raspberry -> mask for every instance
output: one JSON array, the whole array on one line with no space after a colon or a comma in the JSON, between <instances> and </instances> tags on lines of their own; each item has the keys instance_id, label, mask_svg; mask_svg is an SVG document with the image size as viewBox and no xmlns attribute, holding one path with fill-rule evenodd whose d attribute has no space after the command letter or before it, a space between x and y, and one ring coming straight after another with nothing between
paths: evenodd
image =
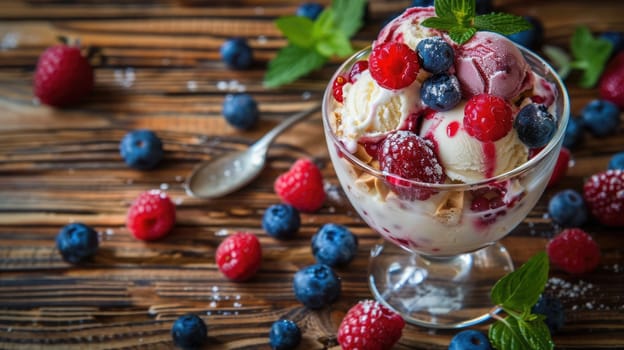
<instances>
[{"instance_id":1,"label":"raspberry","mask_svg":"<svg viewBox=\"0 0 624 350\"><path fill-rule=\"evenodd\" d=\"M600 96L604 99L610 101L615 104L621 109L624 109L624 89L621 87L624 86L624 52L620 52L610 61L600 79L598 87L599 87Z\"/></svg>"},{"instance_id":2,"label":"raspberry","mask_svg":"<svg viewBox=\"0 0 624 350\"><path fill-rule=\"evenodd\" d=\"M341 103L344 101L343 94L343 88L346 83L347 83L347 79L343 76L339 74L334 81L332 86L332 90L333 96L335 100Z\"/></svg>"},{"instance_id":3,"label":"raspberry","mask_svg":"<svg viewBox=\"0 0 624 350\"><path fill-rule=\"evenodd\" d=\"M367 350L390 349L401 337L405 322L400 315L377 302L372 300L365 300L359 302L350 309L344 317L339 327L337 335L337 339L343 350Z\"/></svg>"},{"instance_id":4,"label":"raspberry","mask_svg":"<svg viewBox=\"0 0 624 350\"><path fill-rule=\"evenodd\" d=\"M505 203L503 199L505 195L505 191L495 187L489 187L485 188L481 188L473 191L473 196L470 207L471 211L481 213L477 220L478 225L486 226L496 221L496 216L501 216L507 214L504 209Z\"/></svg>"},{"instance_id":5,"label":"raspberry","mask_svg":"<svg viewBox=\"0 0 624 350\"><path fill-rule=\"evenodd\" d=\"M176 213L175 205L171 201L167 195L159 190L152 190L143 193L138 196L130 207L128 211L126 224L128 228L137 239L146 240L154 240L165 236L173 227L175 223Z\"/></svg>"},{"instance_id":6,"label":"raspberry","mask_svg":"<svg viewBox=\"0 0 624 350\"><path fill-rule=\"evenodd\" d=\"M547 252L551 262L567 272L573 274L580 274L594 270L598 265L600 261L600 249L592 237L582 230L577 228L570 228L564 230L547 244Z\"/></svg>"},{"instance_id":7,"label":"raspberry","mask_svg":"<svg viewBox=\"0 0 624 350\"><path fill-rule=\"evenodd\" d=\"M513 118L511 106L502 98L494 95L482 94L472 96L465 106L463 122L466 132L480 141L485 142L493 142L498 140L505 136L513 128Z\"/></svg>"},{"instance_id":8,"label":"raspberry","mask_svg":"<svg viewBox=\"0 0 624 350\"><path fill-rule=\"evenodd\" d=\"M419 69L418 57L417 53L405 44L397 42L388 42L375 47L372 52L369 58L369 67L372 78L382 87L387 89L396 90L404 88L412 84L416 79Z\"/></svg>"},{"instance_id":9,"label":"raspberry","mask_svg":"<svg viewBox=\"0 0 624 350\"><path fill-rule=\"evenodd\" d=\"M586 182L584 186L584 198L591 214L603 224L610 226L624 226L624 170L609 170L596 174L590 177Z\"/></svg>"},{"instance_id":10,"label":"raspberry","mask_svg":"<svg viewBox=\"0 0 624 350\"><path fill-rule=\"evenodd\" d=\"M300 159L293 164L289 171L280 175L276 180L274 184L274 189L283 202L291 205L300 211L305 212L314 212L321 208L325 200L326 196L324 189L322 175L318 167L310 159Z\"/></svg>"},{"instance_id":11,"label":"raspberry","mask_svg":"<svg viewBox=\"0 0 624 350\"><path fill-rule=\"evenodd\" d=\"M559 182L566 174L569 167L569 164L571 156L570 152L567 148L563 147L560 150L553 172L551 176L547 185L549 187L553 186L559 183Z\"/></svg>"},{"instance_id":12,"label":"raspberry","mask_svg":"<svg viewBox=\"0 0 624 350\"><path fill-rule=\"evenodd\" d=\"M415 188L414 185L402 179L406 179L429 183L443 183L445 179L443 169L438 160L430 144L422 138L412 132L400 130L390 133L382 143L379 149L379 155L380 169L387 174L386 179L392 186L394 191L402 197L411 200L415 199L424 200L428 198L433 194L432 190L424 188Z\"/></svg>"},{"instance_id":13,"label":"raspberry","mask_svg":"<svg viewBox=\"0 0 624 350\"><path fill-rule=\"evenodd\" d=\"M260 243L258 239L254 234L246 232L238 232L224 239L218 247L216 253L216 262L220 271L229 279L235 281L244 281L254 276L260 266L262 257L262 252Z\"/></svg>"},{"instance_id":14,"label":"raspberry","mask_svg":"<svg viewBox=\"0 0 624 350\"><path fill-rule=\"evenodd\" d=\"M362 72L368 69L369 65L368 61L364 60L360 60L355 63L351 68L348 75L348 80L350 83L354 83Z\"/></svg>"}]
</instances>

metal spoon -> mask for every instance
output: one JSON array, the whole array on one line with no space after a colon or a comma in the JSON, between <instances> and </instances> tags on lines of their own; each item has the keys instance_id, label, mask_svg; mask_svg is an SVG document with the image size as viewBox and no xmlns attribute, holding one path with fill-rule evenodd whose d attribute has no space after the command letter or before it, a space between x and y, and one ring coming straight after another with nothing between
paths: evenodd
<instances>
[{"instance_id":1,"label":"metal spoon","mask_svg":"<svg viewBox=\"0 0 624 350\"><path fill-rule=\"evenodd\" d=\"M321 105L319 104L307 110L302 111L291 116L283 121L245 150L228 153L200 164L193 170L185 185L187 194L193 197L202 198L217 198L231 193L241 188L256 178L264 167L269 147L277 136L291 126L320 109Z\"/></svg>"}]
</instances>

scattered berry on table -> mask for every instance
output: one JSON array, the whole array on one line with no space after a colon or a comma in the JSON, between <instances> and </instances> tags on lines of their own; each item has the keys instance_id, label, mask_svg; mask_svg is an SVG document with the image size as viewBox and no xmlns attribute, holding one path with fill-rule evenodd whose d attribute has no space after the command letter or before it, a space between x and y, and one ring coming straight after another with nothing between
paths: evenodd
<instances>
[{"instance_id":1,"label":"scattered berry on table","mask_svg":"<svg viewBox=\"0 0 624 350\"><path fill-rule=\"evenodd\" d=\"M94 81L94 74L93 69L87 58L81 54L80 48L76 46L61 45L57 45L48 48L40 55L35 69L34 78L34 93L41 103L56 107L63 107L73 105L81 101L93 91Z\"/></svg>"},{"instance_id":2,"label":"scattered berry on table","mask_svg":"<svg viewBox=\"0 0 624 350\"><path fill-rule=\"evenodd\" d=\"M586 206L582 196L580 193L572 189L566 189L555 194L550 200L548 204L548 212L553 221L564 227L578 227L583 225L587 220L588 215Z\"/></svg>"},{"instance_id":3,"label":"scattered berry on table","mask_svg":"<svg viewBox=\"0 0 624 350\"><path fill-rule=\"evenodd\" d=\"M164 154L162 141L153 131L144 129L128 132L122 139L119 146L121 156L128 166L141 170L146 170L154 168L162 159Z\"/></svg>"},{"instance_id":4,"label":"scattered berry on table","mask_svg":"<svg viewBox=\"0 0 624 350\"><path fill-rule=\"evenodd\" d=\"M513 124L513 116L510 104L502 98L498 96L486 94L478 94L469 99L464 108L463 126L468 134L483 142L494 142L506 136L512 128Z\"/></svg>"},{"instance_id":5,"label":"scattered berry on table","mask_svg":"<svg viewBox=\"0 0 624 350\"><path fill-rule=\"evenodd\" d=\"M598 265L600 261L600 248L590 235L581 229L577 228L569 228L564 230L548 242L547 247L547 253L552 263L570 274L581 274L593 271Z\"/></svg>"},{"instance_id":6,"label":"scattered berry on table","mask_svg":"<svg viewBox=\"0 0 624 350\"><path fill-rule=\"evenodd\" d=\"M220 54L222 59L228 67L235 69L245 69L250 67L253 62L253 51L245 38L235 37L236 38L231 38L225 41L220 48Z\"/></svg>"},{"instance_id":7,"label":"scattered berry on table","mask_svg":"<svg viewBox=\"0 0 624 350\"><path fill-rule=\"evenodd\" d=\"M128 211L126 223L127 228L131 231L135 238L143 240L155 240L161 238L171 231L176 221L176 210L175 206L166 193L159 190L150 190L139 195L133 202Z\"/></svg>"},{"instance_id":8,"label":"scattered berry on table","mask_svg":"<svg viewBox=\"0 0 624 350\"><path fill-rule=\"evenodd\" d=\"M171 334L174 344L178 347L184 349L198 349L207 341L207 327L204 321L198 316L194 314L186 314L176 319L173 324L171 330Z\"/></svg>"},{"instance_id":9,"label":"scattered berry on table","mask_svg":"<svg viewBox=\"0 0 624 350\"><path fill-rule=\"evenodd\" d=\"M330 266L322 264L315 264L303 268L295 273L293 281L293 288L295 296L302 304L311 309L319 309L330 304L337 299L341 291L341 281Z\"/></svg>"},{"instance_id":10,"label":"scattered berry on table","mask_svg":"<svg viewBox=\"0 0 624 350\"><path fill-rule=\"evenodd\" d=\"M311 239L312 252L317 262L328 265L333 267L346 265L354 258L358 247L358 239L348 228L342 225L334 224L324 224Z\"/></svg>"},{"instance_id":11,"label":"scattered berry on table","mask_svg":"<svg viewBox=\"0 0 624 350\"><path fill-rule=\"evenodd\" d=\"M276 204L267 208L263 216L262 225L263 229L271 236L278 239L286 239L294 237L298 232L301 223L299 211L293 206L286 204Z\"/></svg>"},{"instance_id":12,"label":"scattered berry on table","mask_svg":"<svg viewBox=\"0 0 624 350\"><path fill-rule=\"evenodd\" d=\"M608 167L608 169L613 170L624 170L624 150L623 152L615 153L617 154L613 155L609 162Z\"/></svg>"},{"instance_id":13,"label":"scattered berry on table","mask_svg":"<svg viewBox=\"0 0 624 350\"><path fill-rule=\"evenodd\" d=\"M274 189L276 193L281 199L284 202L291 205L300 211L305 212L314 212L321 208L325 200L326 196L324 189L323 178L319 168L309 159L302 158L296 161L288 171L278 176L274 184Z\"/></svg>"},{"instance_id":14,"label":"scattered berry on table","mask_svg":"<svg viewBox=\"0 0 624 350\"><path fill-rule=\"evenodd\" d=\"M552 138L556 129L556 119L548 110L544 105L531 103L522 108L518 113L514 122L514 128L517 132L520 139L528 148L537 148L545 146Z\"/></svg>"},{"instance_id":15,"label":"scattered berry on table","mask_svg":"<svg viewBox=\"0 0 624 350\"><path fill-rule=\"evenodd\" d=\"M451 109L457 105L461 100L461 92L459 82L455 76L444 73L440 73L427 78L423 83L420 92L423 103L435 110L440 111L446 111Z\"/></svg>"},{"instance_id":16,"label":"scattered berry on table","mask_svg":"<svg viewBox=\"0 0 624 350\"><path fill-rule=\"evenodd\" d=\"M607 31L600 34L598 38L604 39L608 41L612 44L612 57L618 53L624 49L624 32L618 31Z\"/></svg>"},{"instance_id":17,"label":"scattered berry on table","mask_svg":"<svg viewBox=\"0 0 624 350\"><path fill-rule=\"evenodd\" d=\"M64 260L71 263L79 263L89 259L95 255L99 246L98 233L92 228L82 223L72 223L63 227L59 232L56 238L56 245Z\"/></svg>"},{"instance_id":18,"label":"scattered berry on table","mask_svg":"<svg viewBox=\"0 0 624 350\"><path fill-rule=\"evenodd\" d=\"M520 45L532 50L536 50L540 48L543 41L544 31L542 23L539 18L532 16L523 16L531 25L531 29L526 30L514 33L506 36L511 40Z\"/></svg>"},{"instance_id":19,"label":"scattered berry on table","mask_svg":"<svg viewBox=\"0 0 624 350\"><path fill-rule=\"evenodd\" d=\"M587 206L591 214L600 222L605 225L622 227L624 224L624 170L608 170L594 175L593 175L584 183L584 198Z\"/></svg>"},{"instance_id":20,"label":"scattered berry on table","mask_svg":"<svg viewBox=\"0 0 624 350\"><path fill-rule=\"evenodd\" d=\"M476 330L465 330L458 333L452 338L448 348L448 350L491 350L492 348L488 338L484 333Z\"/></svg>"},{"instance_id":21,"label":"scattered berry on table","mask_svg":"<svg viewBox=\"0 0 624 350\"><path fill-rule=\"evenodd\" d=\"M419 70L418 56L415 51L405 44L398 42L388 42L375 47L369 57L369 69L372 77L381 87L392 90L396 90L404 88L410 85L416 80Z\"/></svg>"},{"instance_id":22,"label":"scattered berry on table","mask_svg":"<svg viewBox=\"0 0 624 350\"><path fill-rule=\"evenodd\" d=\"M270 346L274 350L291 350L296 348L301 341L302 336L299 328L295 322L285 319L280 319L272 324L269 335Z\"/></svg>"},{"instance_id":23,"label":"scattered berry on table","mask_svg":"<svg viewBox=\"0 0 624 350\"><path fill-rule=\"evenodd\" d=\"M579 145L583 141L584 137L584 128L583 122L581 118L576 118L570 117L567 125L565 131L563 143L563 146L569 149L571 149Z\"/></svg>"},{"instance_id":24,"label":"scattered berry on table","mask_svg":"<svg viewBox=\"0 0 624 350\"><path fill-rule=\"evenodd\" d=\"M237 129L246 130L250 129L256 125L259 119L259 111L257 103L252 96L246 93L238 93L234 94L226 94L222 107L222 113L228 123Z\"/></svg>"},{"instance_id":25,"label":"scattered berry on table","mask_svg":"<svg viewBox=\"0 0 624 350\"><path fill-rule=\"evenodd\" d=\"M390 184L393 190L401 197L411 199L425 200L433 194L432 190L425 188L419 188L404 179L413 180L428 183L443 183L445 179L443 169L438 160L432 148L430 143L413 132L400 130L391 132L382 143L378 150L378 157L380 164L380 170L387 174L386 179Z\"/></svg>"},{"instance_id":26,"label":"scattered berry on table","mask_svg":"<svg viewBox=\"0 0 624 350\"><path fill-rule=\"evenodd\" d=\"M314 2L305 2L298 6L296 10L296 15L299 16L306 17L313 21L317 19L317 18L323 10L324 6L318 3Z\"/></svg>"},{"instance_id":27,"label":"scattered berry on table","mask_svg":"<svg viewBox=\"0 0 624 350\"><path fill-rule=\"evenodd\" d=\"M222 272L224 276L233 281L241 282L249 279L254 276L260 267L262 259L262 252L261 245L258 239L254 234L247 232L236 232L223 240L219 245L216 252L216 262L220 271Z\"/></svg>"},{"instance_id":28,"label":"scattered berry on table","mask_svg":"<svg viewBox=\"0 0 624 350\"><path fill-rule=\"evenodd\" d=\"M624 86L624 51L617 54L607 65L600 79L598 86L601 98L609 101L617 105L620 109L624 110L624 89L621 87Z\"/></svg>"},{"instance_id":29,"label":"scattered berry on table","mask_svg":"<svg viewBox=\"0 0 624 350\"><path fill-rule=\"evenodd\" d=\"M368 350L391 349L396 342L400 339L405 322L399 314L393 311L376 301L370 300L364 300L351 307L341 322L338 329L337 338L338 342L343 350Z\"/></svg>"},{"instance_id":30,"label":"scattered berry on table","mask_svg":"<svg viewBox=\"0 0 624 350\"><path fill-rule=\"evenodd\" d=\"M417 45L416 50L418 55L420 66L425 70L433 74L445 72L454 64L454 49L441 37L431 37L421 40Z\"/></svg>"},{"instance_id":31,"label":"scattered berry on table","mask_svg":"<svg viewBox=\"0 0 624 350\"><path fill-rule=\"evenodd\" d=\"M597 99L588 103L581 111L581 116L584 125L593 135L598 137L603 136L607 136L615 133L617 130L620 123L620 112L618 106L611 102L606 100Z\"/></svg>"},{"instance_id":32,"label":"scattered berry on table","mask_svg":"<svg viewBox=\"0 0 624 350\"><path fill-rule=\"evenodd\" d=\"M561 147L559 154L552 173L547 186L550 187L557 185L565 176L569 167L571 156L570 152L566 147Z\"/></svg>"},{"instance_id":33,"label":"scattered berry on table","mask_svg":"<svg viewBox=\"0 0 624 350\"><path fill-rule=\"evenodd\" d=\"M558 298L548 295L542 294L535 305L532 308L532 313L536 314L540 314L545 316L545 322L552 335L562 328L565 322L565 314L563 306L561 302Z\"/></svg>"}]
</instances>

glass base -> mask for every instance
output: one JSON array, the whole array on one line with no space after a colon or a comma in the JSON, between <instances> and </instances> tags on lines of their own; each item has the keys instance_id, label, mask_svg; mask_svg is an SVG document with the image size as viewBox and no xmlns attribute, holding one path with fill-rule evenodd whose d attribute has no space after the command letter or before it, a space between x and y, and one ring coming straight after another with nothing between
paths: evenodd
<instances>
[{"instance_id":1,"label":"glass base","mask_svg":"<svg viewBox=\"0 0 624 350\"><path fill-rule=\"evenodd\" d=\"M369 281L372 292L378 301L402 315L406 322L416 325L432 328L450 329L470 326L486 320L490 317L490 313L499 311L491 304L489 296L493 286L500 278L514 269L512 260L506 249L498 243L473 252L446 258L429 257L409 252L389 242L385 242L372 248L369 266Z\"/></svg>"}]
</instances>

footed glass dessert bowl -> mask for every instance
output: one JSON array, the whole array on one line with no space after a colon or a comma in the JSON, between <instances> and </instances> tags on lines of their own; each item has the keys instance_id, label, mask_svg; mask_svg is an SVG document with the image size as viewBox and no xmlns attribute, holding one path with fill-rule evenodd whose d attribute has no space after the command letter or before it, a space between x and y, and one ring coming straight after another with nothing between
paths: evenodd
<instances>
[{"instance_id":1,"label":"footed glass dessert bowl","mask_svg":"<svg viewBox=\"0 0 624 350\"><path fill-rule=\"evenodd\" d=\"M515 268L507 249L498 242L523 221L542 195L557 161L569 115L569 103L566 90L561 80L548 64L529 50L519 49L541 86L513 101L515 113L527 104L520 99L542 103L545 99L537 91L548 90L548 110L555 119L554 133L545 145L535 148L525 147L525 159L510 170L488 176L476 181L454 179L449 176L438 183L423 182L395 174L383 167L383 147L391 148L397 145L384 145L384 140L398 129L407 129L420 136L434 150L444 170L455 159L452 152L457 152L457 158L466 157L460 154L470 147L453 137L466 126L443 121L435 122L448 137L435 139L435 131L425 131L436 118L430 116L436 113L427 110L411 113L414 120L408 118L385 130L350 141L345 138L346 133L380 115L380 108L401 109L392 106L394 97L403 94L400 89L383 93L376 97L376 87L369 83L365 94L354 95L352 86L336 93L336 85L350 84L358 78L354 74L368 69L366 63L373 49L368 48L357 53L341 65L328 85L323 98L323 124L330 157L343 191L361 218L384 239L371 250L368 276L372 292L377 300L401 314L408 323L433 328L458 328L472 325L488 319L497 310L489 298L489 292L497 280ZM513 148L505 148L497 143L483 142L483 154L476 156L488 158L488 146L493 152L506 153L516 152ZM347 116L357 110L365 111L367 105L374 110L370 115ZM350 102L356 107L346 108L347 100L355 96L359 100ZM455 142L455 146L442 155L440 150ZM357 125L345 125L355 119ZM484 167L492 166L486 158Z\"/></svg>"}]
</instances>

